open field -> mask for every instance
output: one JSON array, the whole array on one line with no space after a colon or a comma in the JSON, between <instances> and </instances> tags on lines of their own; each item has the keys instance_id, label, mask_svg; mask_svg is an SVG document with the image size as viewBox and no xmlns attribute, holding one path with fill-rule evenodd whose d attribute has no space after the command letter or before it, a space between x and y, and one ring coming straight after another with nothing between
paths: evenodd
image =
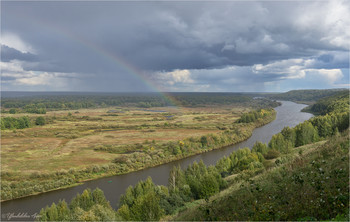
<instances>
[{"instance_id":1,"label":"open field","mask_svg":"<svg viewBox=\"0 0 350 222\"><path fill-rule=\"evenodd\" d=\"M116 145L120 146L153 141L160 143L179 140L190 137L197 137L211 133L217 133L221 131L215 126L230 126L239 117L239 113L248 110L240 107L236 108L229 107L221 108L213 107L184 109L180 112L173 108L157 108L147 111L136 108L132 108L116 113L108 113L109 110L119 110L111 108L61 111L53 111L41 116L54 119L53 123L40 127L2 131L1 145L2 171L16 171L24 173L41 172L80 167L81 168L93 164L110 163L116 154L94 151L94 147L98 145ZM36 117L41 114L19 114L9 115L15 117L26 115L30 117ZM72 112L72 116L67 115Z\"/></svg>"},{"instance_id":2,"label":"open field","mask_svg":"<svg viewBox=\"0 0 350 222\"><path fill-rule=\"evenodd\" d=\"M26 116L33 122L39 115L45 118L46 124L42 126L33 125L29 128L21 129L2 130L1 139L1 151L2 185L4 190L2 200L10 199L55 189L78 183L85 180L106 176L126 173L178 159L208 150L215 149L242 141L248 138L255 127L265 124L274 119L274 112L269 111L270 115L251 123L236 123L242 114L252 110L250 106L234 105L224 105L222 106L210 106L181 108L171 107L155 107L147 109L134 107L116 107L70 110L49 111L45 114L30 114L26 113L12 114L3 114L3 117L19 117Z\"/></svg>"}]
</instances>

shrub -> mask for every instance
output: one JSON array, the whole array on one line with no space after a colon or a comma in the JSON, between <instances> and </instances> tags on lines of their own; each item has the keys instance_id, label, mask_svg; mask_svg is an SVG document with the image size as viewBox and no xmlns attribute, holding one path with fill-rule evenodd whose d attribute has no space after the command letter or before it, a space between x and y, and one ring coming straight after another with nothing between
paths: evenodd
<instances>
[{"instance_id":1,"label":"shrub","mask_svg":"<svg viewBox=\"0 0 350 222\"><path fill-rule=\"evenodd\" d=\"M40 116L41 117L37 117L35 121L36 126L37 125L40 125L41 126L46 124L46 122L44 117Z\"/></svg>"},{"instance_id":2,"label":"shrub","mask_svg":"<svg viewBox=\"0 0 350 222\"><path fill-rule=\"evenodd\" d=\"M125 162L129 159L124 155L121 155L117 157L113 160L113 163L127 163Z\"/></svg>"},{"instance_id":3,"label":"shrub","mask_svg":"<svg viewBox=\"0 0 350 222\"><path fill-rule=\"evenodd\" d=\"M265 159L266 159L268 160L276 158L280 156L280 152L279 152L276 150L270 150L264 155Z\"/></svg>"}]
</instances>

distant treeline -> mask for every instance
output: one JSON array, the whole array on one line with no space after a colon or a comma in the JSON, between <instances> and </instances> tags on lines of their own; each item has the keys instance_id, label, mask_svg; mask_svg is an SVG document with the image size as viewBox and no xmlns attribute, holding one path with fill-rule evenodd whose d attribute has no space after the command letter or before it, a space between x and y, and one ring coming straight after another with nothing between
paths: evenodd
<instances>
[{"instance_id":1,"label":"distant treeline","mask_svg":"<svg viewBox=\"0 0 350 222\"><path fill-rule=\"evenodd\" d=\"M151 93L135 94L106 94L72 95L56 95L24 97L10 97L2 98L2 108L9 109L11 110L2 110L6 112L14 113L21 112L45 114L47 110L63 110L89 108L112 106L126 106L131 105L145 108L171 106L192 106L222 104L245 103L251 102L259 104L260 101L264 105L268 104L272 107L278 106L272 102L274 101L264 100L255 101L249 94L233 93L169 93L165 96L161 94Z\"/></svg>"},{"instance_id":2,"label":"distant treeline","mask_svg":"<svg viewBox=\"0 0 350 222\"><path fill-rule=\"evenodd\" d=\"M268 97L272 99L280 100L284 100L302 102L314 102L326 97L332 96L337 94L340 92L347 92L349 95L349 90L345 89L326 89L322 90L294 90L284 93L269 95Z\"/></svg>"},{"instance_id":3,"label":"distant treeline","mask_svg":"<svg viewBox=\"0 0 350 222\"><path fill-rule=\"evenodd\" d=\"M133 187L129 187L124 195L121 197L118 211L113 215L110 204L106 204L103 195L97 199L90 190L85 190L82 195L78 195L70 204L68 208L66 203L63 204L64 211L59 207L54 204L44 209L40 212L41 217L40 220L67 220L102 220L139 221L152 221L159 220L162 216L172 214L186 203L199 199L204 199L208 202L210 197L221 190L227 187L227 183L223 178L229 175L236 174L248 170L256 174L272 166L265 160L276 158L282 153L290 153L293 148L318 141L323 138L339 134L339 131L343 131L349 128L349 110L335 109L323 116L315 117L298 125L293 128L286 127L279 133L273 136L268 145L258 142L253 146L252 150L246 148L235 151L228 156L220 159L215 166L205 166L203 162L194 163L184 170L178 167L174 167L170 173L168 186L158 186L154 184L150 178L145 181L140 182ZM335 217L339 211L337 205L348 206L349 202L349 197L336 200L338 204L334 204L333 196L325 196L320 199L325 202L324 207L318 209L319 219L325 219ZM309 209L288 209L286 206L280 214L284 220L298 219L288 215L288 211L299 210L303 210L307 213ZM253 217L257 220L265 220L266 212L258 211L253 215L247 215ZM302 184L300 177L294 176L295 181ZM250 205L241 209L243 213ZM208 208L205 214L209 215L211 212ZM318 186L315 186L314 191L320 190ZM239 197L242 202L246 197ZM322 168L318 169L322 174ZM102 192L97 190L93 191L100 193ZM259 187L254 188L259 191ZM324 208L326 213L323 215ZM311 203L310 210L313 206Z\"/></svg>"}]
</instances>

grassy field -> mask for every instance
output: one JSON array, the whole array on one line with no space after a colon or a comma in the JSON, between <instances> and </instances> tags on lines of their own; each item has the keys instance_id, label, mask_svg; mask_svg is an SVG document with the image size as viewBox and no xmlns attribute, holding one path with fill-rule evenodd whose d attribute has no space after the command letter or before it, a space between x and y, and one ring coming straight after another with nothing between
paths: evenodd
<instances>
[{"instance_id":1,"label":"grassy field","mask_svg":"<svg viewBox=\"0 0 350 222\"><path fill-rule=\"evenodd\" d=\"M180 140L189 137L196 137L211 133L216 133L220 131L216 126L221 125L231 125L238 118L240 113L247 109L241 108L232 108L228 107L224 109L212 108L200 108L186 109L181 112L173 108L162 108L157 110L166 112L153 112L158 109L152 109L152 112L133 108L115 113L108 113L109 110L119 110L113 107L108 109L92 109L48 112L45 116L49 118L54 118L53 123L40 127L36 127L19 130L2 130L1 143L2 171L16 171L24 173L41 172L88 166L86 165L109 163L114 158L115 154L93 151L97 145L116 145L120 146L145 142L153 140L157 143ZM39 114L19 114L11 115L7 115L17 117L23 115L37 117ZM72 116L67 115L72 112ZM176 124L182 126L174 126Z\"/></svg>"},{"instance_id":2,"label":"grassy field","mask_svg":"<svg viewBox=\"0 0 350 222\"><path fill-rule=\"evenodd\" d=\"M147 109L142 109L135 107L111 107L107 108L52 111L42 114L4 114L3 117L9 116L14 117L27 116L32 119L41 116L45 117L47 124L24 129L8 130L1 130L1 160L2 186L9 189L7 195L2 195L2 200L9 199L58 188L91 179L109 175L121 174L175 160L211 149L218 148L247 139L254 128L270 121L275 117L271 114L267 119L256 123L244 124L235 122L244 112L248 112L252 108L237 106L205 106L207 107L187 108L162 107ZM214 145L213 140L225 133L228 135ZM41 187L24 191L22 186L28 187L35 186L42 183ZM209 136L205 145L199 141L202 136ZM62 184L54 182L58 180L63 180ZM49 182L53 184L47 187L45 184Z\"/></svg>"}]
</instances>

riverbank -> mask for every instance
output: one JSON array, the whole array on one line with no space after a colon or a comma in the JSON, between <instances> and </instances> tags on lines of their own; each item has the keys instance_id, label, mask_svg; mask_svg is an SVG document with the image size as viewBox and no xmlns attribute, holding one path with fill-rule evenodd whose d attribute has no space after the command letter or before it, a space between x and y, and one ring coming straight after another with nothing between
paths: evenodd
<instances>
[{"instance_id":1,"label":"riverbank","mask_svg":"<svg viewBox=\"0 0 350 222\"><path fill-rule=\"evenodd\" d=\"M210 134L195 138L191 138L180 140L175 143L166 144L166 147L157 147L153 149L155 145L151 144L140 152L135 152L127 154L122 154L112 161L115 163L99 165L94 164L93 166L82 170L72 169L68 171L62 171L49 174L37 174L31 175L22 183L16 183L15 185L10 181L23 180L23 178L19 178L21 175L12 174L8 172L2 173L2 202L28 196L36 195L47 192L63 189L80 185L84 182L111 176L127 174L136 171L153 167L185 158L205 152L233 145L246 140L251 136L254 129L262 126L272 121L276 118L276 112L272 111L267 115L253 123L243 123L237 124L234 128L226 130L218 134ZM159 150L167 148L166 155L159 155Z\"/></svg>"}]
</instances>

